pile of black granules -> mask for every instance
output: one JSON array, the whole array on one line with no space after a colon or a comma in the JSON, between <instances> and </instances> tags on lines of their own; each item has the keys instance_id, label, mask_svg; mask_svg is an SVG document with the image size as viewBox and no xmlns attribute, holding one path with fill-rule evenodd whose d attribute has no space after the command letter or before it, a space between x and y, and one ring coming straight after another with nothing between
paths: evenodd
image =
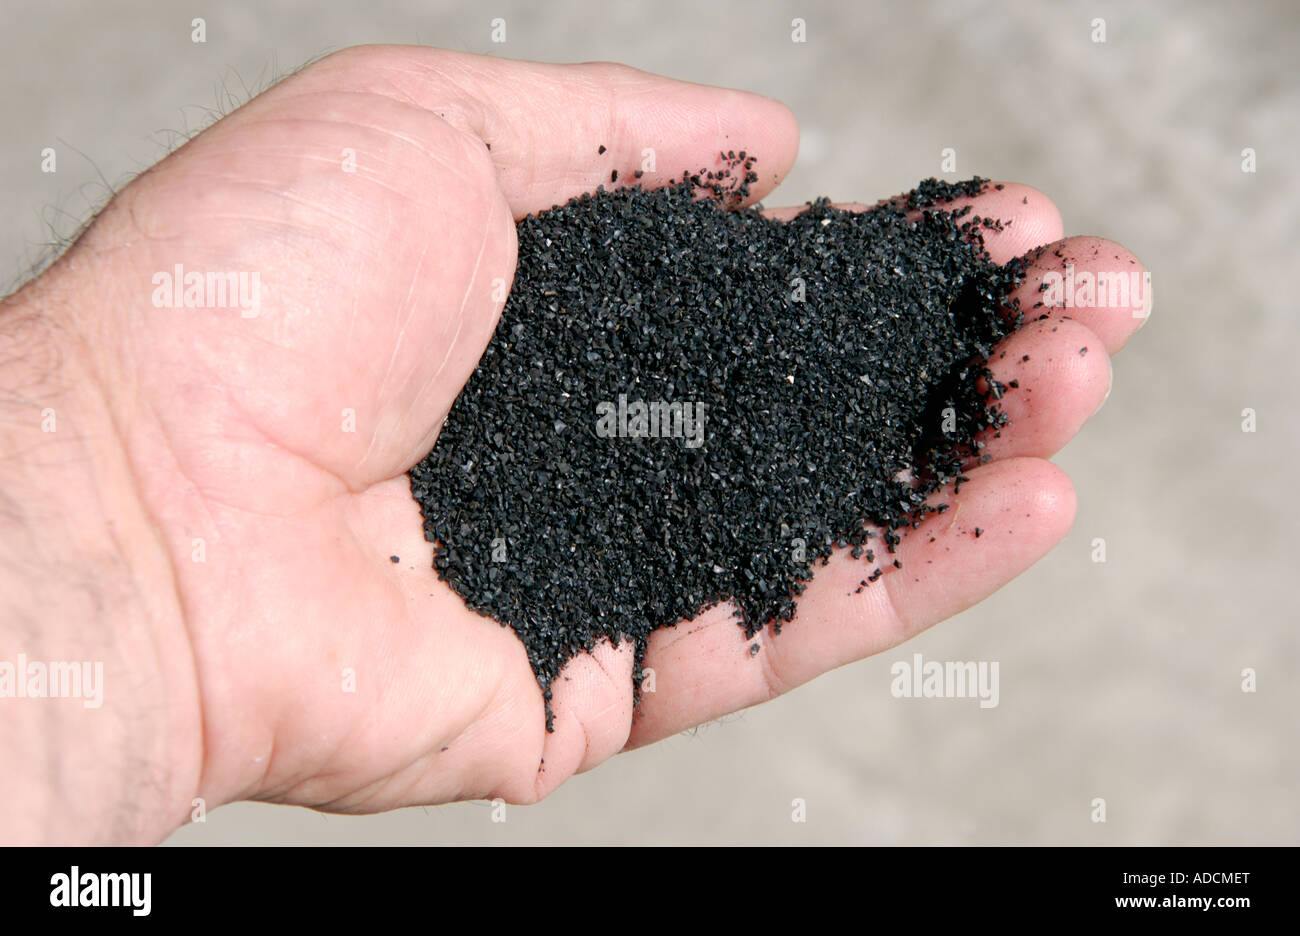
<instances>
[{"instance_id":1,"label":"pile of black granules","mask_svg":"<svg viewBox=\"0 0 1300 936\"><path fill-rule=\"evenodd\" d=\"M907 197L855 215L820 200L790 222L773 222L752 209L726 210L753 178L752 157L723 155L724 169L656 190L601 190L519 222L517 275L494 337L444 424L434 450L410 472L438 572L470 607L512 627L523 643L546 698L563 663L603 638L630 638L637 648L636 686L648 634L734 600L746 638L769 622L790 621L815 563L846 546L864 563L863 585L878 578L905 526L925 516L924 499L979 455L975 434L1002 423L996 382L986 396L975 388L993 344L1020 323L1003 299L1023 277L1020 263L997 267L984 252L981 229L997 225L942 204L983 189L986 179L953 185L929 179Z\"/></svg>"}]
</instances>

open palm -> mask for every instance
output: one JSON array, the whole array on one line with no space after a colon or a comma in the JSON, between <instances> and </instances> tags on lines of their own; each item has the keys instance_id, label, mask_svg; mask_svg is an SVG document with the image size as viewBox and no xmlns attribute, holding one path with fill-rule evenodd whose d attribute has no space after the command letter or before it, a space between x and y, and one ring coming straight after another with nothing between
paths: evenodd
<instances>
[{"instance_id":1,"label":"open palm","mask_svg":"<svg viewBox=\"0 0 1300 936\"><path fill-rule=\"evenodd\" d=\"M510 631L470 611L435 575L405 474L434 444L440 424L493 332L515 266L515 220L640 169L652 150L648 186L714 163L720 150L745 149L760 156L755 199L769 192L791 167L797 147L796 125L785 107L757 96L675 82L612 65L542 66L416 48L364 47L336 54L304 70L213 126L121 192L81 244L109 264L101 344L112 349L112 404L143 505L167 542L193 662L202 714L204 753L199 794L215 802L255 797L357 812L483 796L527 803L615 753L766 699L843 663L880 651L985 597L1050 549L1072 522L1074 496L1066 478L1046 461L1100 405L1108 388L1109 358L1141 321L1125 309L1076 310L1025 326L995 354L994 371L1024 388L1003 400L1014 427L988 443L993 462L972 469L956 509L930 518L900 546L901 568L857 594L862 565L840 554L816 574L783 636L746 641L726 606L652 636L646 661L656 681L633 719L630 649L604 646L573 661L555 687L555 733L544 731L543 700L522 646ZM1022 185L980 195L977 213L1009 222L987 240L995 261L1037 250L1021 296L1026 309L1039 299L1037 280L1048 269L1138 268L1124 249L1090 237L1061 241L1060 217L1045 196ZM153 278L179 265L186 271L255 273L260 289L256 308L159 308Z\"/></svg>"}]
</instances>

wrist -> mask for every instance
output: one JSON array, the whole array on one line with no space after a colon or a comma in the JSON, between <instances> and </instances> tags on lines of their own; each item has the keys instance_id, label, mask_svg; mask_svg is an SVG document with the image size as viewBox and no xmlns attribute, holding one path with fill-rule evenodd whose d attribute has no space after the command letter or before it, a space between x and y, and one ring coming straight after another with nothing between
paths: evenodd
<instances>
[{"instance_id":1,"label":"wrist","mask_svg":"<svg viewBox=\"0 0 1300 936\"><path fill-rule=\"evenodd\" d=\"M79 264L76 249L53 269L0 304L0 765L0 839L10 841L89 843L159 842L187 816L201 769L202 737L197 688L170 559L137 494L109 399L77 324L94 312L85 308L86 297L104 296L104 281L92 263Z\"/></svg>"}]
</instances>

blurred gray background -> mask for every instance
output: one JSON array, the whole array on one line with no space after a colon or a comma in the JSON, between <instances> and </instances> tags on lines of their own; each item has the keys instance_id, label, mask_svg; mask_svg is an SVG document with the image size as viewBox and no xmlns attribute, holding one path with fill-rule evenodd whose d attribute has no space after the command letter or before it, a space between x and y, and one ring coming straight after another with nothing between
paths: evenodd
<instances>
[{"instance_id":1,"label":"blurred gray background","mask_svg":"<svg viewBox=\"0 0 1300 936\"><path fill-rule=\"evenodd\" d=\"M1075 480L1080 505L1074 531L1048 558L996 596L893 652L841 669L775 702L613 761L497 824L482 802L352 818L250 803L225 807L173 836L171 843L1297 843L1300 839L1300 644L1297 639L1295 466L1299 465L1295 301L1283 287L1296 272L1300 9L1289 3L958 2L912 3L577 2L175 3L152 2L5 4L1 35L0 282L9 287L43 256L45 244L70 235L107 192L164 155L183 134L310 58L351 44L396 41L546 61L616 60L675 77L756 90L787 102L803 126L800 160L772 204L797 204L819 195L871 201L939 173L942 148L956 149L958 174L1030 182L1056 199L1069 234L1105 234L1133 250L1154 274L1153 319L1118 358L1111 400L1057 460ZM889 665L918 651L928 659L1000 661L1001 705L984 711L972 700L896 700L889 693ZM39 172L40 152L59 148L58 173ZM207 44L189 41L193 16L207 19ZM507 43L490 41L492 18L507 20ZM1093 797L1106 798L1107 822L1091 822ZM792 18L806 20L807 42L791 42ZM1108 562L1092 562L1093 538L1106 539ZM1257 173L1242 172L1242 149L1257 151ZM1241 691L1245 667L1257 670L1258 692ZM1242 409L1256 410L1257 432L1242 432ZM807 822L791 822L793 799L807 802ZM1105 19L1106 43L1093 42L1095 18Z\"/></svg>"}]
</instances>

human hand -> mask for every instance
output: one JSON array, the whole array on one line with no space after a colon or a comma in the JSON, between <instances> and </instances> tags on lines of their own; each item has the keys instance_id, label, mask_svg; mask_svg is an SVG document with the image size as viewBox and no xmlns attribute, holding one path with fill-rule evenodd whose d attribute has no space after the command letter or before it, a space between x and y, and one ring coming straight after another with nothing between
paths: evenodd
<instances>
[{"instance_id":1,"label":"human hand","mask_svg":"<svg viewBox=\"0 0 1300 936\"><path fill-rule=\"evenodd\" d=\"M973 469L960 494L942 494L961 509L929 518L899 547L904 569L853 595L862 568L842 555L816 573L787 632L753 656L727 606L652 636L646 660L657 681L633 720L631 648L602 646L573 660L554 688L555 733L546 733L542 697L519 640L495 622L471 612L435 575L405 472L431 449L441 422L491 336L514 270L515 220L638 170L649 147L659 168L639 181L654 186L731 148L760 154L753 200L770 192L793 164L798 133L785 107L752 95L674 82L613 65L535 66L419 48L359 47L323 59L226 117L122 190L63 261L7 304L4 322L46 320L68 395L62 410L86 444L86 464L61 481L69 509L101 511L89 526L109 531L86 587L113 586L92 646L110 646L103 715L61 710L63 736L95 731L95 716L134 726L122 738L147 737L151 796L124 818L86 830L95 815L115 805L88 797L78 816L36 820L55 793L10 798L0 825L24 838L158 840L188 816L194 796L215 804L253 798L352 812L490 796L529 803L609 756L776 695L838 665L881 651L983 598L1039 558L1065 534L1074 513L1070 482L1046 461L1099 406L1109 388L1109 356L1141 322L1127 309L1073 309L1010 335L993 359L994 373L1029 390L1003 398L1013 426L988 444L994 462ZM1058 212L1038 191L1010 185L979 195L977 213L1009 223L986 241L998 263L1039 247L1020 297L1028 310L1044 270L1131 267L1126 250L1089 237L1062 241ZM158 308L155 274L185 271L256 273L260 291L249 308ZM0 744L47 744L20 720L39 717L29 702ZM35 428L9 430L5 452L24 450ZM39 492L51 479L27 474L22 481ZM86 635L71 633L57 645L75 649ZM65 493L75 484L99 494L82 498ZM135 755L109 744L101 757ZM19 783L46 783L34 768ZM0 629L4 647L22 638Z\"/></svg>"}]
</instances>

